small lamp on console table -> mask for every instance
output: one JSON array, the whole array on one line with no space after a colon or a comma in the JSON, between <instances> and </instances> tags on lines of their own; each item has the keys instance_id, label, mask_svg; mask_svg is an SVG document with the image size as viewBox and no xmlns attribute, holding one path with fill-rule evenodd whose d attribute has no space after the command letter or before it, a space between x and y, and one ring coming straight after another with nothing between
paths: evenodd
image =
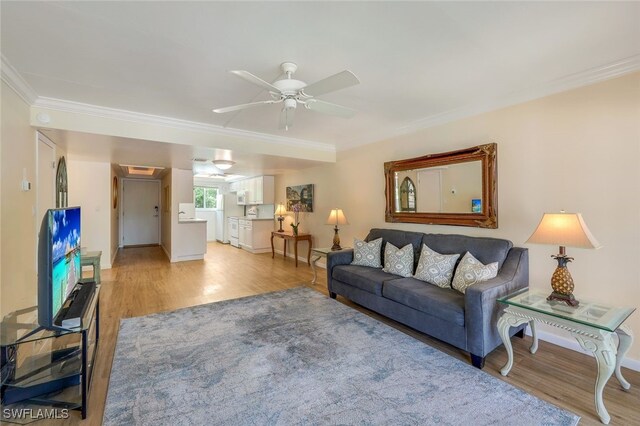
<instances>
[{"instance_id":1,"label":"small lamp on console table","mask_svg":"<svg viewBox=\"0 0 640 426\"><path fill-rule=\"evenodd\" d=\"M341 209L336 208L331 210L330 214L327 220L327 225L334 225L334 230L333 245L331 248L332 251L341 250L340 242L339 231L338 225L343 225L348 224L346 217Z\"/></svg>"},{"instance_id":2,"label":"small lamp on console table","mask_svg":"<svg viewBox=\"0 0 640 426\"><path fill-rule=\"evenodd\" d=\"M275 212L275 215L279 215L278 216L277 220L279 221L279 230L276 232L284 232L282 225L284 218L283 216L286 214L286 210L284 205L282 204L278 204L278 206Z\"/></svg>"},{"instance_id":3,"label":"small lamp on console table","mask_svg":"<svg viewBox=\"0 0 640 426\"><path fill-rule=\"evenodd\" d=\"M573 297L574 284L573 279L567 268L567 263L574 259L566 255L566 247L587 248L599 249L601 247L589 230L580 213L545 213L535 231L526 242L533 243L555 245L559 245L559 254L551 256L558 261L558 265L550 280L553 291L547 300L557 300L572 306L578 306L579 302Z\"/></svg>"}]
</instances>

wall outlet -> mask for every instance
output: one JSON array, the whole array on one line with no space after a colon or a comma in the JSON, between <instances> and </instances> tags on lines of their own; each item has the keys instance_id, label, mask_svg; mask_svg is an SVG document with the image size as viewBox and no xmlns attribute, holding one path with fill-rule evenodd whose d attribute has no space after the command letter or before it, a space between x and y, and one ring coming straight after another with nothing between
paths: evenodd
<instances>
[{"instance_id":1,"label":"wall outlet","mask_svg":"<svg viewBox=\"0 0 640 426\"><path fill-rule=\"evenodd\" d=\"M31 184L28 180L24 179L23 179L21 183L21 190L25 192L30 190L31 188Z\"/></svg>"}]
</instances>

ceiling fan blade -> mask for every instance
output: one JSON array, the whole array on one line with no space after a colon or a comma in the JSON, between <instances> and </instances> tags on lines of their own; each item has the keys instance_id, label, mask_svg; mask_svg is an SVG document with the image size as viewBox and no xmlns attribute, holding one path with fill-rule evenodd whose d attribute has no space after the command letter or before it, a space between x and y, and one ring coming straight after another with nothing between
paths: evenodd
<instances>
[{"instance_id":1,"label":"ceiling fan blade","mask_svg":"<svg viewBox=\"0 0 640 426\"><path fill-rule=\"evenodd\" d=\"M346 70L304 87L302 91L305 95L313 97L335 91L359 84L359 79L350 71Z\"/></svg>"},{"instance_id":2,"label":"ceiling fan blade","mask_svg":"<svg viewBox=\"0 0 640 426\"><path fill-rule=\"evenodd\" d=\"M240 77L249 82L257 85L271 92L280 93L280 90L274 86L258 77L252 74L247 71L241 70L232 70L228 72L235 74Z\"/></svg>"},{"instance_id":3,"label":"ceiling fan blade","mask_svg":"<svg viewBox=\"0 0 640 426\"><path fill-rule=\"evenodd\" d=\"M283 108L280 115L280 120L279 129L289 130L293 125L293 121L295 116L295 108Z\"/></svg>"},{"instance_id":4,"label":"ceiling fan blade","mask_svg":"<svg viewBox=\"0 0 640 426\"><path fill-rule=\"evenodd\" d=\"M305 107L310 110L326 114L347 118L351 118L356 114L356 110L339 105L324 101L315 99L310 99L305 102Z\"/></svg>"},{"instance_id":5,"label":"ceiling fan blade","mask_svg":"<svg viewBox=\"0 0 640 426\"><path fill-rule=\"evenodd\" d=\"M240 110L262 105L267 104L272 104L277 102L269 99L265 101L256 102L220 108L213 109L213 112L218 113L225 113Z\"/></svg>"}]
</instances>

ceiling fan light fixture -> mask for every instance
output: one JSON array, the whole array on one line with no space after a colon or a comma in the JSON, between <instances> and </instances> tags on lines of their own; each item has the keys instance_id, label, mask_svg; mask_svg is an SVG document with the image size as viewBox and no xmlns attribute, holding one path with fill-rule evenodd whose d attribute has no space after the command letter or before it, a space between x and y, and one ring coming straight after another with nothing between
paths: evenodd
<instances>
[{"instance_id":1,"label":"ceiling fan light fixture","mask_svg":"<svg viewBox=\"0 0 640 426\"><path fill-rule=\"evenodd\" d=\"M228 160L224 160L220 159L222 160L213 160L212 162L218 169L223 170L227 170L231 168L235 163L234 161Z\"/></svg>"},{"instance_id":2,"label":"ceiling fan light fixture","mask_svg":"<svg viewBox=\"0 0 640 426\"><path fill-rule=\"evenodd\" d=\"M297 105L297 102L295 98L286 98L284 101L284 109L295 109Z\"/></svg>"}]
</instances>

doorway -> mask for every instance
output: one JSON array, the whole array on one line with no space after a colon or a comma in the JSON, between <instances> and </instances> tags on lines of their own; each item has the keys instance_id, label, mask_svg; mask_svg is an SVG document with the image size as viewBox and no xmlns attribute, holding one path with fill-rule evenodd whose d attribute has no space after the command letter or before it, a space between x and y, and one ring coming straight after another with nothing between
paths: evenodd
<instances>
[{"instance_id":1,"label":"doorway","mask_svg":"<svg viewBox=\"0 0 640 426\"><path fill-rule=\"evenodd\" d=\"M122 246L159 245L160 239L160 213L159 209L160 201L160 181L154 180L132 179L122 179L122 211L121 209L123 227L122 240Z\"/></svg>"},{"instance_id":2,"label":"doorway","mask_svg":"<svg viewBox=\"0 0 640 426\"><path fill-rule=\"evenodd\" d=\"M47 210L56 207L55 202L55 196L56 156L55 145L44 135L38 133L37 138L37 181L36 185L37 197L37 213L36 222L37 226L36 233L38 233L40 224Z\"/></svg>"}]
</instances>

